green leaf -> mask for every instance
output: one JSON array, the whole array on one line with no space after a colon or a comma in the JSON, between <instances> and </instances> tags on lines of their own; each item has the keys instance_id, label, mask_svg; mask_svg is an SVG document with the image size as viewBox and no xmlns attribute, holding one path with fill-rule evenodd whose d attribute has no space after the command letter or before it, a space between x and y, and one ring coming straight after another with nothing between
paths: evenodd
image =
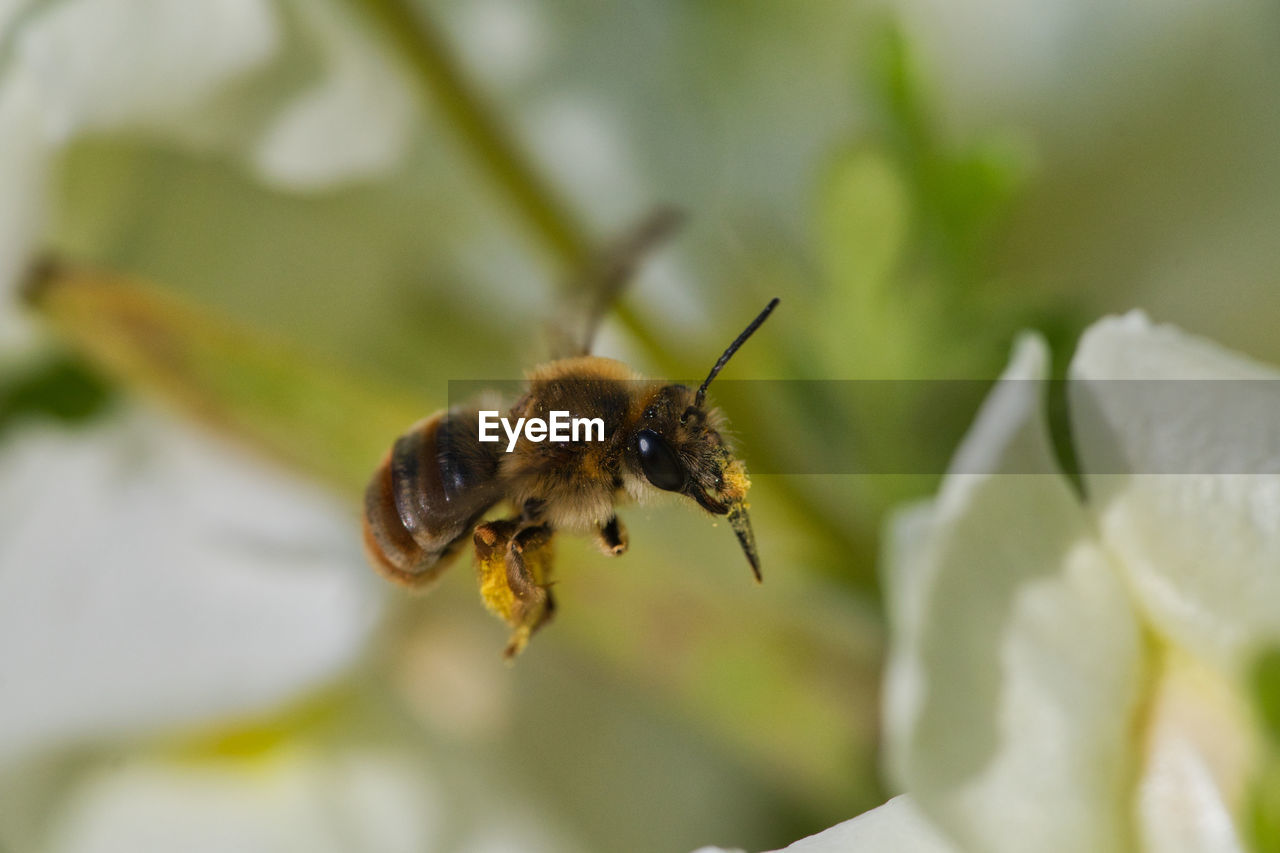
<instances>
[{"instance_id":1,"label":"green leaf","mask_svg":"<svg viewBox=\"0 0 1280 853\"><path fill-rule=\"evenodd\" d=\"M1253 667L1252 682L1255 705L1261 725L1276 747L1280 749L1280 648L1274 648L1266 651L1258 658Z\"/></svg>"},{"instance_id":2,"label":"green leaf","mask_svg":"<svg viewBox=\"0 0 1280 853\"><path fill-rule=\"evenodd\" d=\"M869 296L886 283L899 262L910 228L911 203L898 168L881 150L863 146L837 158L828 169L821 191L820 244L826 273L855 292Z\"/></svg>"},{"instance_id":3,"label":"green leaf","mask_svg":"<svg viewBox=\"0 0 1280 853\"><path fill-rule=\"evenodd\" d=\"M1253 843L1251 848L1259 853L1277 853L1280 849L1280 759L1273 748L1263 763L1263 767L1254 782L1250 792L1247 815L1247 825Z\"/></svg>"},{"instance_id":4,"label":"green leaf","mask_svg":"<svg viewBox=\"0 0 1280 853\"><path fill-rule=\"evenodd\" d=\"M820 248L827 286L818 342L829 374L844 377L890 378L912 375L922 333L931 323L927 313L922 317L910 300L899 269L912 226L912 204L907 187L896 164L879 149L865 145L836 157L828 169L820 191L818 227Z\"/></svg>"},{"instance_id":5,"label":"green leaf","mask_svg":"<svg viewBox=\"0 0 1280 853\"><path fill-rule=\"evenodd\" d=\"M1251 787L1247 813L1248 826L1253 842L1253 849L1262 853L1280 852L1280 647L1265 650L1254 662L1250 679L1254 709L1258 723L1268 741L1261 750L1260 767Z\"/></svg>"},{"instance_id":6,"label":"green leaf","mask_svg":"<svg viewBox=\"0 0 1280 853\"><path fill-rule=\"evenodd\" d=\"M25 419L44 417L67 423L89 420L103 411L110 403L113 393L107 382L80 359L65 353L57 353L29 367L0 377L0 432Z\"/></svg>"}]
</instances>

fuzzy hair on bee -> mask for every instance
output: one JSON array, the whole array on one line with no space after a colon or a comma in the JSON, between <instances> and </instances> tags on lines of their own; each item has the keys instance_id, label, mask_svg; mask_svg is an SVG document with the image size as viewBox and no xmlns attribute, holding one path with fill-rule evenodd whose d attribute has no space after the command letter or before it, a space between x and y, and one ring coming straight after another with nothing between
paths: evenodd
<instances>
[{"instance_id":1,"label":"fuzzy hair on bee","mask_svg":"<svg viewBox=\"0 0 1280 853\"><path fill-rule=\"evenodd\" d=\"M644 378L619 361L585 354L594 328L589 329L583 353L552 361L528 371L526 392L507 411L511 420L547 418L554 412L570 412L603 421L603 440L536 441L526 430L508 453L501 443L483 440L478 428L481 406L469 405L434 414L416 424L396 440L375 471L366 490L363 527L366 549L372 566L391 581L419 591L429 588L471 540L474 546L478 580L484 605L513 629L504 654L509 660L522 651L531 636L555 614L552 584L554 535L558 531L590 535L605 555L618 556L627 550L628 536L615 508L668 491L688 498L713 515L726 516L758 582L761 572L747 510L748 476L723 435L725 416L704 404L708 386L732 356L778 305L775 297L726 350L699 388ZM509 508L506 517L484 520L500 504Z\"/></svg>"}]
</instances>

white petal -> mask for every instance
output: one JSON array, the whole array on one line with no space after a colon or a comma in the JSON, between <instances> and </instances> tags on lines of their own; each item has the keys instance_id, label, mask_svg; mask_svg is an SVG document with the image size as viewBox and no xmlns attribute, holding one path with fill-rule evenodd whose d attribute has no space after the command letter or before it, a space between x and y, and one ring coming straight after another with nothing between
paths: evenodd
<instances>
[{"instance_id":1,"label":"white petal","mask_svg":"<svg viewBox=\"0 0 1280 853\"><path fill-rule=\"evenodd\" d=\"M264 468L264 464L156 420L135 416L79 433L30 432L7 441L0 459L0 687L0 761L83 738L134 732L264 711L331 679L358 656L379 614L382 600L360 557L354 519L308 489Z\"/></svg>"},{"instance_id":2,"label":"white petal","mask_svg":"<svg viewBox=\"0 0 1280 853\"><path fill-rule=\"evenodd\" d=\"M889 647L883 685L882 720L884 762L887 775L899 788L905 785L910 744L928 689L923 653L918 643L925 633L925 606L938 563L931 552L935 508L933 502L922 503L897 511L888 521L881 564L887 571L885 585L891 592L886 601L888 623L892 626L892 642Z\"/></svg>"},{"instance_id":3,"label":"white petal","mask_svg":"<svg viewBox=\"0 0 1280 853\"><path fill-rule=\"evenodd\" d=\"M794 853L848 853L865 850L871 853L949 853L957 849L941 836L936 828L931 825L908 796L899 796L857 817L795 842L782 849ZM703 847L692 853L742 853L742 851L713 847Z\"/></svg>"},{"instance_id":4,"label":"white petal","mask_svg":"<svg viewBox=\"0 0 1280 853\"><path fill-rule=\"evenodd\" d=\"M556 92L534 100L525 107L524 116L517 116L533 157L554 183L588 211L592 220L608 223L608 227L620 228L649 204L649 191L643 181L632 141L615 110L608 104L577 93Z\"/></svg>"},{"instance_id":5,"label":"white petal","mask_svg":"<svg viewBox=\"0 0 1280 853\"><path fill-rule=\"evenodd\" d=\"M25 24L15 44L14 73L29 74L43 93L46 131L52 141L62 141L83 130L164 126L197 108L197 103L233 78L258 67L274 54L278 40L277 24L268 0L65 0Z\"/></svg>"},{"instance_id":6,"label":"white petal","mask_svg":"<svg viewBox=\"0 0 1280 853\"><path fill-rule=\"evenodd\" d=\"M288 104L267 131L252 155L253 163L266 181L294 190L329 188L342 182L370 177L389 171L401 161L409 142L415 111L414 97L407 81L339 5L318 0L308 0L294 5L305 26L312 31L329 67L323 80Z\"/></svg>"},{"instance_id":7,"label":"white petal","mask_svg":"<svg viewBox=\"0 0 1280 853\"><path fill-rule=\"evenodd\" d=\"M293 851L312 853L413 853L433 849L443 819L438 785L425 775L420 761L383 752L350 749L336 752L294 747L251 759L190 761L150 759L97 770L78 782L63 805L54 814L51 853L277 853Z\"/></svg>"},{"instance_id":8,"label":"white petal","mask_svg":"<svg viewBox=\"0 0 1280 853\"><path fill-rule=\"evenodd\" d=\"M1101 321L1084 335L1072 366L1071 382L1072 419L1091 505L1097 513L1104 540L1127 572L1141 606L1161 634L1215 664L1232 670L1245 664L1258 647L1280 642L1280 464L1280 416L1279 373L1212 344L1135 314Z\"/></svg>"},{"instance_id":9,"label":"white petal","mask_svg":"<svg viewBox=\"0 0 1280 853\"><path fill-rule=\"evenodd\" d=\"M1252 738L1252 719L1237 693L1218 676L1174 654L1164 668L1149 714L1145 762L1138 788L1139 830L1144 849L1153 853L1242 853L1246 848L1237 831L1232 815L1240 813L1254 769L1251 758L1259 753L1259 745Z\"/></svg>"},{"instance_id":10,"label":"white petal","mask_svg":"<svg viewBox=\"0 0 1280 853\"><path fill-rule=\"evenodd\" d=\"M890 681L914 685L887 698L894 766L923 813L962 848L988 852L1124 850L1130 830L1126 808L1133 761L1130 741L1143 673L1139 629L1120 579L1093 537L1088 518L1053 460L1042 409L1043 379L1048 375L1047 351L1040 339L1022 339L1007 371L981 411L941 491L931 518L899 523L893 532L929 538L890 547L905 562L889 566L890 613L912 615L894 628Z\"/></svg>"},{"instance_id":11,"label":"white petal","mask_svg":"<svg viewBox=\"0 0 1280 853\"><path fill-rule=\"evenodd\" d=\"M544 60L549 50L551 39L541 6L519 0L471 0L465 4L440 11L453 18L450 32L460 59L470 75L479 80L488 88L499 90L518 87L535 79L537 68Z\"/></svg>"},{"instance_id":12,"label":"white petal","mask_svg":"<svg viewBox=\"0 0 1280 853\"><path fill-rule=\"evenodd\" d=\"M949 853L958 849L943 838L936 828L929 823L909 797L899 796L879 807L824 831L791 844L784 849L793 853L848 853L861 850L878 853Z\"/></svg>"}]
</instances>

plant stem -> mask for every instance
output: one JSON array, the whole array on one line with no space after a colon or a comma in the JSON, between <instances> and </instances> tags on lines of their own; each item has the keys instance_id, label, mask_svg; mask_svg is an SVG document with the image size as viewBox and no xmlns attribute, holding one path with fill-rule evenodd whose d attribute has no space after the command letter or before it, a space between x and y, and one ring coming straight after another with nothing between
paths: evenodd
<instances>
[{"instance_id":1,"label":"plant stem","mask_svg":"<svg viewBox=\"0 0 1280 853\"><path fill-rule=\"evenodd\" d=\"M467 83L457 61L433 23L404 0L362 0L361 4L383 27L387 35L412 68L433 108L442 111L498 186L508 195L519 212L561 265L573 272L581 268L592 258L591 245L585 231L572 217L502 131L499 121Z\"/></svg>"},{"instance_id":2,"label":"plant stem","mask_svg":"<svg viewBox=\"0 0 1280 853\"><path fill-rule=\"evenodd\" d=\"M443 112L493 181L509 197L532 231L540 238L562 268L562 279L568 288L583 280L580 274L594 263L598 254L586 230L516 148L500 122L468 83L460 66L433 22L408 0L361 0L361 5L381 25L392 42L413 69L423 93L433 107ZM644 353L663 371L674 372L677 367L668 350L625 304L618 304L613 312Z\"/></svg>"}]
</instances>

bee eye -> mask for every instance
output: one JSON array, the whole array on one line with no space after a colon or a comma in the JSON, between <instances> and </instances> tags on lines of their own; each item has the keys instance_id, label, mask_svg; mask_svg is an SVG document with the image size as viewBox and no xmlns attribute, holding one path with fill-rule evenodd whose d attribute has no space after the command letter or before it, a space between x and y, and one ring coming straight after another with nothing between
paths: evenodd
<instances>
[{"instance_id":1,"label":"bee eye","mask_svg":"<svg viewBox=\"0 0 1280 853\"><path fill-rule=\"evenodd\" d=\"M636 446L645 476L655 487L669 491L679 491L684 487L686 480L686 472L670 446L653 430L641 430L636 437Z\"/></svg>"}]
</instances>

